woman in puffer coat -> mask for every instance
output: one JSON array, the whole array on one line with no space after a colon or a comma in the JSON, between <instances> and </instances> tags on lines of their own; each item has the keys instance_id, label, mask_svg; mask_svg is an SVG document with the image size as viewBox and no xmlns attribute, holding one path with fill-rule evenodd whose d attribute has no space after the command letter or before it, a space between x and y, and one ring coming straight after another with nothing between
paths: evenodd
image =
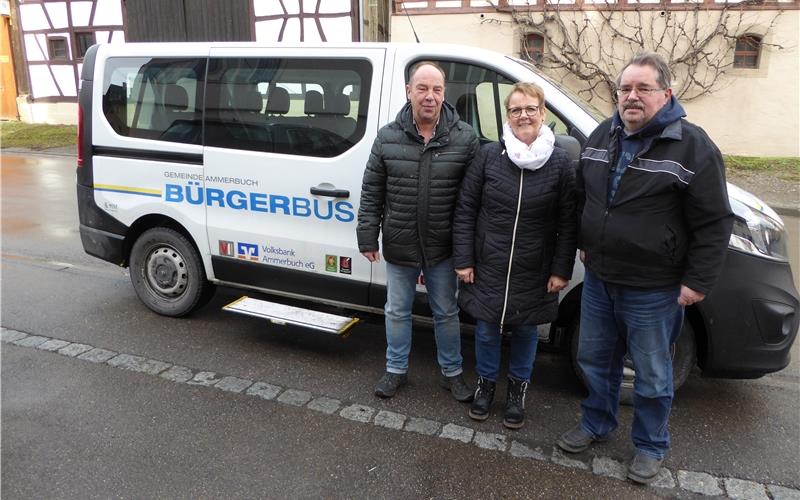
<instances>
[{"instance_id":1,"label":"woman in puffer coat","mask_svg":"<svg viewBox=\"0 0 800 500\"><path fill-rule=\"evenodd\" d=\"M546 113L544 93L540 87L531 83L516 83L505 101L507 121L504 125L502 142L485 145L470 165L462 182L454 218L454 265L462 284L459 294L459 306L477 320L475 335L476 370L479 376L477 389L468 415L477 421L488 418L500 370L501 334L504 328L511 331L507 392L503 424L512 429L522 427L524 420L524 402L533 367L538 339L537 325L555 321L558 310L558 292L567 286L572 273L576 251L576 203L574 189L574 169L565 151L554 146L554 134L544 123Z\"/></svg>"}]
</instances>

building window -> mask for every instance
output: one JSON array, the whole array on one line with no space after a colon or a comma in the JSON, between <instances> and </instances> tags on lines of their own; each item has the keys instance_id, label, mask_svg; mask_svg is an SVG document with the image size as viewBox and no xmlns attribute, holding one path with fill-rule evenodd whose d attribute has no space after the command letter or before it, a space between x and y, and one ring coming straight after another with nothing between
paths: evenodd
<instances>
[{"instance_id":1,"label":"building window","mask_svg":"<svg viewBox=\"0 0 800 500\"><path fill-rule=\"evenodd\" d=\"M759 67L759 63L761 46L761 38L754 35L746 35L739 37L736 41L733 68L745 68L754 69Z\"/></svg>"},{"instance_id":2,"label":"building window","mask_svg":"<svg viewBox=\"0 0 800 500\"><path fill-rule=\"evenodd\" d=\"M67 43L66 38L62 37L52 37L48 39L48 45L50 60L61 60L65 61L68 60Z\"/></svg>"},{"instance_id":3,"label":"building window","mask_svg":"<svg viewBox=\"0 0 800 500\"><path fill-rule=\"evenodd\" d=\"M85 55L88 50L95 42L95 36L94 32L75 32L75 41L76 59L83 59Z\"/></svg>"},{"instance_id":4,"label":"building window","mask_svg":"<svg viewBox=\"0 0 800 500\"><path fill-rule=\"evenodd\" d=\"M543 61L544 53L544 37L540 34L532 33L527 35L523 38L522 49L522 53L521 55L523 59L527 59L535 64L539 64Z\"/></svg>"}]
</instances>

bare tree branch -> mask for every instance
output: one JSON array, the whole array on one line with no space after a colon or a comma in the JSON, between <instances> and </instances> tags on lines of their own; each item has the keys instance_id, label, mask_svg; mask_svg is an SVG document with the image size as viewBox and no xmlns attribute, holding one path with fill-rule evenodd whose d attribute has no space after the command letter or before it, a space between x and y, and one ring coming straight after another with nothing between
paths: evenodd
<instances>
[{"instance_id":1,"label":"bare tree branch","mask_svg":"<svg viewBox=\"0 0 800 500\"><path fill-rule=\"evenodd\" d=\"M781 50L786 48L777 41L764 42L764 38L772 31L783 11L776 4L776 11L747 10L747 6L760 4L761 0L746 0L740 3L725 3L719 8L711 9L699 3L687 8L675 9L664 3L662 12L641 6L626 10L616 8L615 0L605 0L606 4L586 4L562 10L560 4L543 0L542 9L538 10L494 6L496 11L510 14L512 24L517 26L521 33L538 33L544 37L547 47L536 63L541 68L557 74L568 75L580 82L578 93L608 102L615 102L614 81L625 62L638 52L652 51L664 55L674 74L673 91L682 100L689 101L714 92L728 84L725 74L733 65L736 42L743 36L751 34L762 37L761 50ZM521 54L533 60L523 36ZM495 19L486 19L482 22L503 22Z\"/></svg>"}]
</instances>

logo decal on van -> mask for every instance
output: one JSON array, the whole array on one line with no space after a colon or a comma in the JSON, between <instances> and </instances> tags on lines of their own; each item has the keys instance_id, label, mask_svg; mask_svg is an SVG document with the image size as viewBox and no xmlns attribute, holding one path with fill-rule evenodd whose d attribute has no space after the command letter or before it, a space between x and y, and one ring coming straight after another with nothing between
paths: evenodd
<instances>
[{"instance_id":1,"label":"logo decal on van","mask_svg":"<svg viewBox=\"0 0 800 500\"><path fill-rule=\"evenodd\" d=\"M354 207L350 202L294 197L270 193L248 192L237 190L228 190L217 188L204 188L198 181L188 181L185 185L177 184L165 184L164 201L175 203L187 203L195 205L205 205L209 207L229 208L235 210L242 210L300 217L311 217L321 220L334 220L345 223L355 221Z\"/></svg>"},{"instance_id":2,"label":"logo decal on van","mask_svg":"<svg viewBox=\"0 0 800 500\"><path fill-rule=\"evenodd\" d=\"M232 241L219 240L219 254L223 256L234 257L234 245Z\"/></svg>"},{"instance_id":3,"label":"logo decal on van","mask_svg":"<svg viewBox=\"0 0 800 500\"><path fill-rule=\"evenodd\" d=\"M241 259L245 259L255 261L259 261L259 250L258 245L250 243L238 242L236 249L237 254L237 258Z\"/></svg>"},{"instance_id":4,"label":"logo decal on van","mask_svg":"<svg viewBox=\"0 0 800 500\"><path fill-rule=\"evenodd\" d=\"M339 265L340 273L344 274L348 274L348 275L352 273L352 261L351 257L341 256L339 258Z\"/></svg>"},{"instance_id":5,"label":"logo decal on van","mask_svg":"<svg viewBox=\"0 0 800 500\"><path fill-rule=\"evenodd\" d=\"M325 270L329 272L337 272L338 268L337 267L337 255L327 255L326 253L325 260Z\"/></svg>"}]
</instances>

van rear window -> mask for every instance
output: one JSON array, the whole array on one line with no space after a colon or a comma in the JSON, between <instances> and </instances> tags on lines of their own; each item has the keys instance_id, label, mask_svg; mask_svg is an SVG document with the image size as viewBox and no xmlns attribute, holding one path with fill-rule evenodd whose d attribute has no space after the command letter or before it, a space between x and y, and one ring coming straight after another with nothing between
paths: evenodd
<instances>
[{"instance_id":1,"label":"van rear window","mask_svg":"<svg viewBox=\"0 0 800 500\"><path fill-rule=\"evenodd\" d=\"M318 157L334 157L349 149L365 135L372 67L369 61L357 59L269 58L217 58L210 60L205 100L205 144L209 146Z\"/></svg>"},{"instance_id":2,"label":"van rear window","mask_svg":"<svg viewBox=\"0 0 800 500\"><path fill-rule=\"evenodd\" d=\"M122 136L201 145L202 133L203 80L205 73L205 59L191 58L139 58L125 57L108 59L103 90L103 114L115 132Z\"/></svg>"}]
</instances>

